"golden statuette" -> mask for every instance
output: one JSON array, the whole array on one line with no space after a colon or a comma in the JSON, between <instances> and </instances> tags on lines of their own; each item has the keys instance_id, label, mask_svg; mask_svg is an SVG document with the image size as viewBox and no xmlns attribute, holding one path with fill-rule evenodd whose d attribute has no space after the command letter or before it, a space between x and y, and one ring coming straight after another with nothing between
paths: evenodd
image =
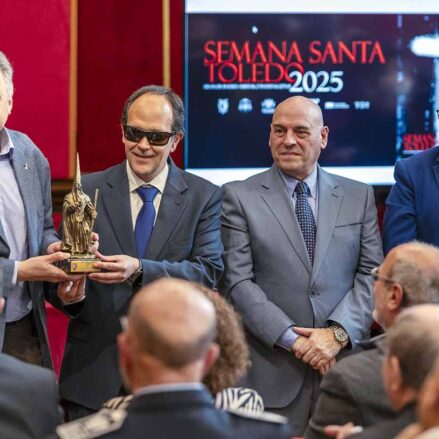
<instances>
[{"instance_id":1,"label":"golden statuette","mask_svg":"<svg viewBox=\"0 0 439 439\"><path fill-rule=\"evenodd\" d=\"M65 196L63 203L62 220L63 229L62 251L71 254L70 258L60 263L60 267L69 274L77 274L102 271L93 267L93 264L99 260L90 250L93 244L93 227L97 215L96 211L98 192L97 188L93 205L88 195L83 192L81 182L81 175L79 163L79 156L77 156L76 171L75 179L73 183L72 191Z\"/></svg>"}]
</instances>

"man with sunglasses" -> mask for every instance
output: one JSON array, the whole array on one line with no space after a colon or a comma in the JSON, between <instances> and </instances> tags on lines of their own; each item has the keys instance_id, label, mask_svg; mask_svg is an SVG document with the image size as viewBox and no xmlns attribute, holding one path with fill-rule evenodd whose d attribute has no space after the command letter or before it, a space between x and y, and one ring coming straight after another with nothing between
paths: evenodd
<instances>
[{"instance_id":1,"label":"man with sunglasses","mask_svg":"<svg viewBox=\"0 0 439 439\"><path fill-rule=\"evenodd\" d=\"M362 344L365 350L342 360L325 375L321 383L321 393L314 413L305 436L309 439L326 438L324 427L328 425L343 425L350 421L359 426L366 427L394 419L396 415L391 408L386 395L380 372L385 344L385 336L379 336ZM408 307L421 304L439 304L439 248L423 243L413 242L394 247L387 255L382 265L372 270L371 274L374 279L375 308L373 314L374 318L385 330L391 327L401 312Z\"/></svg>"},{"instance_id":2,"label":"man with sunglasses","mask_svg":"<svg viewBox=\"0 0 439 439\"><path fill-rule=\"evenodd\" d=\"M133 294L143 285L162 277L174 277L202 283L211 288L215 287L222 270L220 228L221 189L207 181L178 169L170 158L184 134L184 109L181 99L170 89L157 86L145 86L134 92L125 103L121 118L122 140L125 147L126 161L104 171L84 176L82 180L83 190L91 197L99 189L95 230L100 236L100 262L95 264L102 272L90 274L86 287L86 297L78 317L71 321L60 380L61 395L68 401L71 420L97 410L103 402L122 392L122 381L118 371L116 337L120 330L119 317L125 314Z\"/></svg>"}]
</instances>

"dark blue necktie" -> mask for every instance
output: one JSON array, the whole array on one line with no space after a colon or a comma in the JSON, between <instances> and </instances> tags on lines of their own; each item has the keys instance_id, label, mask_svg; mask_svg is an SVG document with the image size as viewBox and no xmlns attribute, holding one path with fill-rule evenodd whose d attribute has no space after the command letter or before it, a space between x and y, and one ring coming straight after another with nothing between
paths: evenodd
<instances>
[{"instance_id":1,"label":"dark blue necktie","mask_svg":"<svg viewBox=\"0 0 439 439\"><path fill-rule=\"evenodd\" d=\"M145 255L153 228L155 217L155 210L153 200L158 192L157 188L151 186L147 187L141 187L137 188L137 192L143 201L143 205L136 219L135 232L135 237L137 252L137 256L142 259Z\"/></svg>"},{"instance_id":2,"label":"dark blue necktie","mask_svg":"<svg viewBox=\"0 0 439 439\"><path fill-rule=\"evenodd\" d=\"M296 186L295 190L296 196L295 211L302 233L308 253L312 265L313 263L315 246L316 236L316 226L313 213L308 201L308 195L310 194L310 190L306 182L302 181L299 181Z\"/></svg>"}]
</instances>

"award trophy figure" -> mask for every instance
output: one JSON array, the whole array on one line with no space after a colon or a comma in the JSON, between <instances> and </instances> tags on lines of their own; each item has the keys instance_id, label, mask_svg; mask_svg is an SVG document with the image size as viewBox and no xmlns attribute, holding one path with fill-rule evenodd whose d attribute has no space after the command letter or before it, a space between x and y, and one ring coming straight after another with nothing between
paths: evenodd
<instances>
[{"instance_id":1,"label":"award trophy figure","mask_svg":"<svg viewBox=\"0 0 439 439\"><path fill-rule=\"evenodd\" d=\"M61 262L60 267L69 274L81 274L102 271L92 266L98 259L90 250L93 243L93 236L92 232L96 215L97 217L96 209L98 190L96 190L94 204L93 205L88 195L83 192L81 184L81 176L79 162L79 158L77 155L76 173L72 191L65 196L63 204L62 218L63 224L63 237L61 249L65 252L70 253L70 258Z\"/></svg>"}]
</instances>

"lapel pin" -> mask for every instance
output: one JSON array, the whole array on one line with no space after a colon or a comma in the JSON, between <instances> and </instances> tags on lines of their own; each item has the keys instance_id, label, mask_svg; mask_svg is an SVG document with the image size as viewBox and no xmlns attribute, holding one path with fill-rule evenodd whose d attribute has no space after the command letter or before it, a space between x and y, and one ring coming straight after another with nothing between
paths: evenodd
<instances>
[{"instance_id":1,"label":"lapel pin","mask_svg":"<svg viewBox=\"0 0 439 439\"><path fill-rule=\"evenodd\" d=\"M25 163L24 168L25 170L29 170L29 168L27 163Z\"/></svg>"}]
</instances>

